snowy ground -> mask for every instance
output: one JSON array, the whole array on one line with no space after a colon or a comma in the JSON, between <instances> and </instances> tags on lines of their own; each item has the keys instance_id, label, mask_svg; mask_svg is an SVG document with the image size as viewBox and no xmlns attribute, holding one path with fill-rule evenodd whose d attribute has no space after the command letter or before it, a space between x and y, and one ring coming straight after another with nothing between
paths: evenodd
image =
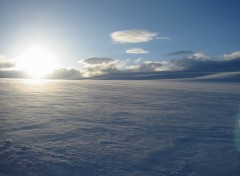
<instances>
[{"instance_id":1,"label":"snowy ground","mask_svg":"<svg viewBox=\"0 0 240 176\"><path fill-rule=\"evenodd\" d=\"M156 80L152 81L95 81L54 81L36 82L28 80L20 80L0 79L0 175L15 176L60 176L64 175L79 176L96 176L100 175L109 176L138 176L143 175L190 176L235 176L240 175L240 83L217 83L165 81Z\"/></svg>"}]
</instances>

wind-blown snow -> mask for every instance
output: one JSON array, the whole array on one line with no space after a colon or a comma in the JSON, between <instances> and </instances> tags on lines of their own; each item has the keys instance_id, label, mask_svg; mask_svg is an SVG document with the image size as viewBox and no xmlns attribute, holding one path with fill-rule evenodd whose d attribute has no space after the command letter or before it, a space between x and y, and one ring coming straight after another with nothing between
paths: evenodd
<instances>
[{"instance_id":1,"label":"wind-blown snow","mask_svg":"<svg viewBox=\"0 0 240 176\"><path fill-rule=\"evenodd\" d=\"M67 81L54 81L32 82L28 80L18 80L0 79L0 136L0 175L11 175L25 176L29 175L50 176L56 175L61 176L70 175L95 176L102 175L106 176L167 175L189 175L200 176L227 175L236 176L240 174L240 130L239 117L240 100L239 83L211 83L179 81L111 81L102 80Z\"/></svg>"}]
</instances>

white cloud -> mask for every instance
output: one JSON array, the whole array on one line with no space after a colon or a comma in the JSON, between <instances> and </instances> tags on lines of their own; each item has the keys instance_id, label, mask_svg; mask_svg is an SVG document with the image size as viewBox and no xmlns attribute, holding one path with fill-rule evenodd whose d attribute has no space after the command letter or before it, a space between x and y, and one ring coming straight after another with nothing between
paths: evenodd
<instances>
[{"instance_id":1,"label":"white cloud","mask_svg":"<svg viewBox=\"0 0 240 176\"><path fill-rule=\"evenodd\" d=\"M136 30L128 30L118 31L111 33L111 36L112 40L116 43L134 43L147 42L154 39L158 34L155 32L150 32L146 30L140 30L134 29Z\"/></svg>"},{"instance_id":2,"label":"white cloud","mask_svg":"<svg viewBox=\"0 0 240 176\"><path fill-rule=\"evenodd\" d=\"M134 48L126 50L126 53L135 54L144 54L149 53L149 52L143 49L139 48Z\"/></svg>"},{"instance_id":3,"label":"white cloud","mask_svg":"<svg viewBox=\"0 0 240 176\"><path fill-rule=\"evenodd\" d=\"M224 54L223 57L224 60L230 60L240 58L240 51L235 51L237 52L234 52L230 54Z\"/></svg>"},{"instance_id":4,"label":"white cloud","mask_svg":"<svg viewBox=\"0 0 240 176\"><path fill-rule=\"evenodd\" d=\"M204 54L205 53L197 52L199 53L195 53L191 56L188 58L190 59L203 60L207 60L209 57Z\"/></svg>"}]
</instances>

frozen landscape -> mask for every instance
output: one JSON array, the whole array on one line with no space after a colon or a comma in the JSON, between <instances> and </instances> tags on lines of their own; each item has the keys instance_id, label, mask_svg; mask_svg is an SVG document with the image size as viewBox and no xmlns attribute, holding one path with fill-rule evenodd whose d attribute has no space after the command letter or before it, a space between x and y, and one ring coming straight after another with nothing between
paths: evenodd
<instances>
[{"instance_id":1,"label":"frozen landscape","mask_svg":"<svg viewBox=\"0 0 240 176\"><path fill-rule=\"evenodd\" d=\"M0 136L0 175L5 176L63 176L67 175L74 176L125 176L154 175L169 176L236 176L240 174L240 100L239 83L213 82L178 80L142 80L138 81L120 80L44 80L40 81L15 79L0 79Z\"/></svg>"},{"instance_id":2,"label":"frozen landscape","mask_svg":"<svg viewBox=\"0 0 240 176\"><path fill-rule=\"evenodd\" d=\"M149 0L0 0L0 172L0 176L240 176L240 22L240 0L193 0Z\"/></svg>"}]
</instances>

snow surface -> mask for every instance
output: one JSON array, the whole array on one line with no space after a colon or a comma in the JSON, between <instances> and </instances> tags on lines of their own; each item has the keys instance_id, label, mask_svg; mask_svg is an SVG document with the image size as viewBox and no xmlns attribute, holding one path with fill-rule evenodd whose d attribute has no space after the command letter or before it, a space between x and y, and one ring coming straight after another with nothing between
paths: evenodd
<instances>
[{"instance_id":1,"label":"snow surface","mask_svg":"<svg viewBox=\"0 0 240 176\"><path fill-rule=\"evenodd\" d=\"M145 80L139 81L88 80L74 81L47 81L37 82L26 80L0 79L0 175L17 176L63 176L67 175L76 176L96 176L100 175L109 176L139 176L143 175L188 176L219 176L224 175L235 176L240 175L240 98L240 83L213 83L178 81L164 81L160 80L150 81Z\"/></svg>"}]
</instances>

